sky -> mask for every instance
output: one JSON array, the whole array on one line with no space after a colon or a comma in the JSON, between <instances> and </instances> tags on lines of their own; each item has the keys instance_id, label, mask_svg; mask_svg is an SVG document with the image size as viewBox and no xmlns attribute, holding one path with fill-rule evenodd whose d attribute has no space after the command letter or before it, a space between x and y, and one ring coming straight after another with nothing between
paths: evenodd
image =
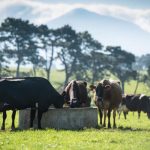
<instances>
[{"instance_id":1,"label":"sky","mask_svg":"<svg viewBox=\"0 0 150 150\"><path fill-rule=\"evenodd\" d=\"M136 24L144 30L148 32L150 32L150 0L10 0L1 0L0 3L0 15L1 13L0 22L1 22L7 17L19 17L24 19L28 19L36 24L45 24L51 20L56 18L66 13L75 8L84 8L97 13L99 14L112 16L121 19L125 20L130 21Z\"/></svg>"},{"instance_id":2,"label":"sky","mask_svg":"<svg viewBox=\"0 0 150 150\"><path fill-rule=\"evenodd\" d=\"M42 24L46 24L52 20L57 18L72 10L76 8L83 8L101 15L110 16L124 20L133 23L137 25L143 30L150 34L150 0L0 0L0 22L3 22L5 18L10 17L23 18L21 19L29 20L33 23L38 25Z\"/></svg>"}]
</instances>

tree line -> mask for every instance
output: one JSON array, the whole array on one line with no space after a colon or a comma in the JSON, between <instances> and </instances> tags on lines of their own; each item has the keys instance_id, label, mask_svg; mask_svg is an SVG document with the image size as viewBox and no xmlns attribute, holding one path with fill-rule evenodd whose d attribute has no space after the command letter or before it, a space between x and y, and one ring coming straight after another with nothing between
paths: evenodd
<instances>
[{"instance_id":1,"label":"tree line","mask_svg":"<svg viewBox=\"0 0 150 150\"><path fill-rule=\"evenodd\" d=\"M20 77L20 66L25 65L32 64L32 68L35 76L38 68L42 68L46 73L48 80L51 80L50 76L53 64L58 60L60 61L64 69L65 74L65 78L64 85L68 83L69 79L73 77L79 80L87 80L92 83L103 78L112 74L116 76L121 82L124 91L124 85L125 81L132 79L136 79L138 75L138 68L136 63L136 59L135 55L122 49L120 46L104 46L98 41L92 37L88 31L80 32L76 32L72 27L68 25L55 29L51 29L46 25L40 25L38 26L31 23L27 20L18 19L14 18L7 18L0 24L0 76L7 76L10 72L10 64L12 59L16 65L16 77Z\"/></svg>"}]
</instances>

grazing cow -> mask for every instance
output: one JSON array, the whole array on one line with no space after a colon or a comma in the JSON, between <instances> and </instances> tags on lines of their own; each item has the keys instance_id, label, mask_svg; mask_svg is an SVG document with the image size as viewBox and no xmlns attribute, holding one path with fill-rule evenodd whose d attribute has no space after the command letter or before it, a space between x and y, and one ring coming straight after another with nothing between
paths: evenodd
<instances>
[{"instance_id":1,"label":"grazing cow","mask_svg":"<svg viewBox=\"0 0 150 150\"><path fill-rule=\"evenodd\" d=\"M121 104L119 107L119 111L127 112L130 111L137 111L138 113L138 118L140 118L140 112L142 111L148 114L149 112L150 114L150 97L147 96L142 94L137 94L139 95L128 95L124 96Z\"/></svg>"},{"instance_id":2,"label":"grazing cow","mask_svg":"<svg viewBox=\"0 0 150 150\"><path fill-rule=\"evenodd\" d=\"M33 127L33 121L35 117L35 114L36 110L35 108L37 103L38 107L38 128L41 129L41 122L42 114L47 111L49 106L52 104L57 108L62 108L64 103L64 99L63 96L58 93L49 82L49 81L43 78L39 77L25 77L27 78L17 79L13 79L15 78L9 79L4 79L0 80L0 102L9 104L12 108L19 109L31 108L30 125L30 127Z\"/></svg>"},{"instance_id":3,"label":"grazing cow","mask_svg":"<svg viewBox=\"0 0 150 150\"><path fill-rule=\"evenodd\" d=\"M15 121L16 109L10 105L6 103L0 102L0 112L4 113L3 114L3 119L2 123L1 130L5 130L5 121L7 117L6 111L8 110L12 110L12 121L11 130L14 130L15 128Z\"/></svg>"},{"instance_id":4,"label":"grazing cow","mask_svg":"<svg viewBox=\"0 0 150 150\"><path fill-rule=\"evenodd\" d=\"M87 89L87 83L83 81L79 81L73 80L72 81L68 83L68 84L65 88L64 92L66 93L65 97L65 101L71 108L80 107L89 107L90 105L90 101L91 103L89 96L88 98Z\"/></svg>"},{"instance_id":5,"label":"grazing cow","mask_svg":"<svg viewBox=\"0 0 150 150\"><path fill-rule=\"evenodd\" d=\"M95 98L95 104L97 105L99 112L100 119L100 123L102 126L103 111L104 113L104 121L103 125L105 128L106 124L106 116L108 111L108 128L111 128L110 119L112 109L113 111L113 126L115 129L116 125L115 119L116 117L116 111L120 104L122 100L122 91L120 85L120 83L116 81L103 80L99 83L98 83L96 87L92 85L90 87L92 91L94 88L96 93Z\"/></svg>"},{"instance_id":6,"label":"grazing cow","mask_svg":"<svg viewBox=\"0 0 150 150\"><path fill-rule=\"evenodd\" d=\"M126 101L125 100L127 96L127 99L130 99L136 95L132 94L130 95L122 95L122 101ZM127 119L127 117L126 117L128 113L128 109L124 106L122 108L124 110L123 113L125 119ZM120 116L122 111L120 106L123 104L121 103L120 102L119 108L117 109L119 116L119 120L120 118Z\"/></svg>"}]
</instances>

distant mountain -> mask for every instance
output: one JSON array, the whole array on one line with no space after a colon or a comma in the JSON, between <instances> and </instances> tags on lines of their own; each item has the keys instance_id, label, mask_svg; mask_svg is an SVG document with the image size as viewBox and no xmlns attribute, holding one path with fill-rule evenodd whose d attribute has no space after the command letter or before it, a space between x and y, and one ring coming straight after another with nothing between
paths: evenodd
<instances>
[{"instance_id":1,"label":"distant mountain","mask_svg":"<svg viewBox=\"0 0 150 150\"><path fill-rule=\"evenodd\" d=\"M89 31L95 39L99 40L105 46L109 45L116 46L122 46L123 49L131 52L135 54L135 55L139 55L147 53L150 51L150 33L147 32L143 30L138 26L135 24L119 19L113 17L100 15L96 13L80 8L71 11L62 16L59 17L53 20L49 21L47 25L51 28L57 28L67 24L71 25L72 27L78 31L85 31L85 30Z\"/></svg>"}]
</instances>

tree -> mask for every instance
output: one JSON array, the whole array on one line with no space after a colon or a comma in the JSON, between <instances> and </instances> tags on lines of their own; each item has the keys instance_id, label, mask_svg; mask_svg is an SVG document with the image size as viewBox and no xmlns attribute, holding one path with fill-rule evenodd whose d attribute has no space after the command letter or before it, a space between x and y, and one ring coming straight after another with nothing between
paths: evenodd
<instances>
[{"instance_id":1,"label":"tree","mask_svg":"<svg viewBox=\"0 0 150 150\"><path fill-rule=\"evenodd\" d=\"M43 61L44 65L44 69L45 69L47 75L47 79L50 80L51 69L53 64L54 58L55 60L54 55L55 54L54 47L58 46L57 45L57 43L59 36L57 32L57 28L56 30L48 29L49 28L45 25L41 25L40 27L39 25L39 37L40 41L41 49L44 50L45 56L45 60Z\"/></svg>"},{"instance_id":2,"label":"tree","mask_svg":"<svg viewBox=\"0 0 150 150\"><path fill-rule=\"evenodd\" d=\"M10 72L8 68L8 63L5 56L5 51L4 53L5 49L0 49L0 77L5 76L7 76L9 72L10 75ZM7 48L6 46L5 48Z\"/></svg>"},{"instance_id":3,"label":"tree","mask_svg":"<svg viewBox=\"0 0 150 150\"><path fill-rule=\"evenodd\" d=\"M147 69L150 65L150 54L146 54L139 57L136 57L135 67L140 70L142 70Z\"/></svg>"},{"instance_id":4,"label":"tree","mask_svg":"<svg viewBox=\"0 0 150 150\"><path fill-rule=\"evenodd\" d=\"M59 34L59 38L58 47L59 48L58 57L59 58L61 62L64 67L65 74L65 78L64 85L66 85L67 84L70 77L75 73L75 69L78 62L78 57L80 54L80 50L77 38L77 34L76 34L75 30L73 30L70 26L66 25L64 26L63 27L58 29Z\"/></svg>"},{"instance_id":5,"label":"tree","mask_svg":"<svg viewBox=\"0 0 150 150\"><path fill-rule=\"evenodd\" d=\"M87 31L78 34L80 41L80 48L82 52L82 59L80 59L80 63L82 63L82 68L79 70L84 70L85 75L91 80L92 84L97 80L100 80L104 75L104 71L107 67L107 58L105 54L104 54L102 49L103 47L101 43L92 38L92 37ZM84 73L80 74L83 75L83 74ZM90 73L87 73L88 72Z\"/></svg>"},{"instance_id":6,"label":"tree","mask_svg":"<svg viewBox=\"0 0 150 150\"><path fill-rule=\"evenodd\" d=\"M121 47L117 47L107 46L106 48L106 52L108 52L109 62L111 65L111 72L118 77L121 81L122 85L122 90L124 94L124 83L132 78L136 78L137 73L132 67L132 66L135 61L135 56L132 54L121 49Z\"/></svg>"},{"instance_id":7,"label":"tree","mask_svg":"<svg viewBox=\"0 0 150 150\"><path fill-rule=\"evenodd\" d=\"M28 57L35 54L36 50L36 47L34 39L34 32L36 29L34 25L29 23L28 21L24 21L20 19L10 18L8 18L4 20L0 27L0 42L8 48L6 49L5 50L5 54L6 52L8 58L13 58L15 61L17 65L16 73L16 77L20 76L19 75L20 67L21 64L26 64L27 62Z\"/></svg>"},{"instance_id":8,"label":"tree","mask_svg":"<svg viewBox=\"0 0 150 150\"><path fill-rule=\"evenodd\" d=\"M148 73L144 75L144 83L146 83L149 88L150 86L150 66L148 66L146 73Z\"/></svg>"}]
</instances>

